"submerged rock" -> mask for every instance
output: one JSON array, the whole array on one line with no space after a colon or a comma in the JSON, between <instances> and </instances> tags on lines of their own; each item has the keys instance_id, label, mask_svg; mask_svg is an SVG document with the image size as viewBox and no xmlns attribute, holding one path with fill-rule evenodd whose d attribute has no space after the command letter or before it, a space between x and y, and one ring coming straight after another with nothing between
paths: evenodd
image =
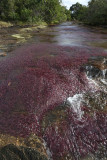
<instances>
[{"instance_id":1,"label":"submerged rock","mask_svg":"<svg viewBox=\"0 0 107 160\"><path fill-rule=\"evenodd\" d=\"M3 57L7 55L5 52L0 52L0 57Z\"/></svg>"},{"instance_id":2,"label":"submerged rock","mask_svg":"<svg viewBox=\"0 0 107 160\"><path fill-rule=\"evenodd\" d=\"M107 58L105 57L103 57L99 56L101 57L96 58L98 57L91 57L88 62L85 66L84 68L86 69L84 69L88 78L91 79L95 80L99 83L102 83L103 85L107 85Z\"/></svg>"},{"instance_id":3,"label":"submerged rock","mask_svg":"<svg viewBox=\"0 0 107 160\"><path fill-rule=\"evenodd\" d=\"M25 153L26 152L24 151L29 152L25 154L30 154L32 155L29 155L31 158L33 153L35 156L37 155L37 157L34 158L39 160L41 160L43 156L46 160L48 158L45 145L44 146L44 141L39 137L37 137L37 136L33 134L29 136L26 138L10 136L11 135L6 135L0 134L0 149L1 147L0 153L1 157L2 155L8 159L8 154L9 154L11 158L9 159L14 160L16 156L17 157L16 159L20 158L20 154L22 154L22 158L23 157ZM20 159L22 160L24 158ZM1 158L0 160L2 160ZM32 158L31 160L33 160Z\"/></svg>"},{"instance_id":4,"label":"submerged rock","mask_svg":"<svg viewBox=\"0 0 107 160\"><path fill-rule=\"evenodd\" d=\"M87 66L86 67L86 73L89 78L99 78L101 75L101 70L100 69L95 67L91 65Z\"/></svg>"},{"instance_id":5,"label":"submerged rock","mask_svg":"<svg viewBox=\"0 0 107 160\"><path fill-rule=\"evenodd\" d=\"M84 94L83 98L84 97L85 106L86 104L90 109L91 107L91 111L93 112L97 110L102 111L107 111L107 94L101 91L99 91L92 93L93 92L89 93L89 92Z\"/></svg>"},{"instance_id":6,"label":"submerged rock","mask_svg":"<svg viewBox=\"0 0 107 160\"><path fill-rule=\"evenodd\" d=\"M10 144L0 149L0 160L2 157L2 160L48 160L46 156L43 155L34 149L29 148L25 147L18 147L12 144Z\"/></svg>"}]
</instances>

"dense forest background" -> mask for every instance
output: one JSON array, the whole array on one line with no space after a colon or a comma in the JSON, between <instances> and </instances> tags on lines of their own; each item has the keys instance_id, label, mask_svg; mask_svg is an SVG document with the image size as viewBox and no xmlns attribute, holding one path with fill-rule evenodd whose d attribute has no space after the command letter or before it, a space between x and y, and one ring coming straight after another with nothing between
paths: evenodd
<instances>
[{"instance_id":1,"label":"dense forest background","mask_svg":"<svg viewBox=\"0 0 107 160\"><path fill-rule=\"evenodd\" d=\"M85 6L79 3L77 3L71 6L70 9L71 13L71 17L74 21L75 20L81 21L87 24L94 25L107 25L107 0L90 0L88 4L88 6Z\"/></svg>"},{"instance_id":2,"label":"dense forest background","mask_svg":"<svg viewBox=\"0 0 107 160\"><path fill-rule=\"evenodd\" d=\"M45 22L48 24L52 24L59 23L64 21L77 20L87 24L94 25L107 25L107 0L90 0L87 7L79 3L77 3L71 6L69 10L65 7L61 5L61 0L0 0L0 20L13 22L14 23L21 22L36 23L41 22Z\"/></svg>"},{"instance_id":3,"label":"dense forest background","mask_svg":"<svg viewBox=\"0 0 107 160\"><path fill-rule=\"evenodd\" d=\"M67 7L61 6L61 1L59 0L0 0L0 19L6 21L16 22L19 21L35 23L39 22L43 22L43 21L49 24L52 23L59 23L63 21L70 20L70 11L65 8Z\"/></svg>"}]
</instances>

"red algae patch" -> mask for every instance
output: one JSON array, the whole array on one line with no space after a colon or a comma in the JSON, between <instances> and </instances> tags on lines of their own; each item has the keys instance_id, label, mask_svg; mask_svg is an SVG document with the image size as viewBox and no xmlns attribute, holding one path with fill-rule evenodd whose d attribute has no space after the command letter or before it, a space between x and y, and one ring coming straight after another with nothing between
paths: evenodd
<instances>
[{"instance_id":1,"label":"red algae patch","mask_svg":"<svg viewBox=\"0 0 107 160\"><path fill-rule=\"evenodd\" d=\"M32 44L34 45L25 46L13 52L11 56L7 57L0 62L0 133L11 136L25 138L32 134L35 134L43 139L45 145L47 149L47 153L50 159L57 160L76 160L83 159L91 155L98 158L105 158L107 154L105 150L106 145L107 131L107 111L105 108L106 104L105 100L101 100L101 103L96 101L92 103L90 100L84 101L88 98L93 100L92 95L96 99L95 95L102 95L106 96L106 91L95 82L94 83L94 79L89 79L86 74L88 70L86 71L84 66L88 65L91 57L106 57L107 53L95 48L69 47L63 47L54 45L44 44L39 45ZM100 109L103 101L105 105L104 108ZM79 101L77 102L78 98L79 96ZM99 67L100 69L103 67Z\"/></svg>"}]
</instances>

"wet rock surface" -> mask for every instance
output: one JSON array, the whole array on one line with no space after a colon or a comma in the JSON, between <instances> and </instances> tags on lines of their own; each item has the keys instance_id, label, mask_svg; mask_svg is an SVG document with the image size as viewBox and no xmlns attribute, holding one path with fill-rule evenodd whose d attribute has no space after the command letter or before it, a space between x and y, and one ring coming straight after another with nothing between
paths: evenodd
<instances>
[{"instance_id":1,"label":"wet rock surface","mask_svg":"<svg viewBox=\"0 0 107 160\"><path fill-rule=\"evenodd\" d=\"M6 53L5 52L1 52L0 55L0 57L2 57L6 56Z\"/></svg>"},{"instance_id":2,"label":"wet rock surface","mask_svg":"<svg viewBox=\"0 0 107 160\"><path fill-rule=\"evenodd\" d=\"M38 137L34 134L31 135L25 138L21 137L16 137L6 134L0 134L0 156L1 156L0 158L3 157L8 160L12 159L10 160L18 159L25 160L25 159L30 160L37 159L35 160L39 159L38 160L44 159L42 160L47 160L48 156L47 155L46 148L44 144L44 141L40 138Z\"/></svg>"},{"instance_id":3,"label":"wet rock surface","mask_svg":"<svg viewBox=\"0 0 107 160\"><path fill-rule=\"evenodd\" d=\"M5 56L12 51L20 46L21 46L26 43L30 40L32 39L32 37L36 36L37 33L42 31L42 30L44 31L46 27L46 25L42 25L38 26L27 26L23 27L19 26L13 26L6 28L1 28L0 31L0 57L3 56L1 57Z\"/></svg>"},{"instance_id":4,"label":"wet rock surface","mask_svg":"<svg viewBox=\"0 0 107 160\"><path fill-rule=\"evenodd\" d=\"M5 160L48 160L46 156L42 155L34 149L29 148L25 147L16 147L15 145L11 144L8 145L0 149L0 159Z\"/></svg>"},{"instance_id":5,"label":"wet rock surface","mask_svg":"<svg viewBox=\"0 0 107 160\"><path fill-rule=\"evenodd\" d=\"M91 93L87 93L84 95L85 103L88 107L92 107L92 110L90 111L94 110L92 111L98 110L103 111L107 111L107 94L105 92L99 91L100 92Z\"/></svg>"},{"instance_id":6,"label":"wet rock surface","mask_svg":"<svg viewBox=\"0 0 107 160\"><path fill-rule=\"evenodd\" d=\"M91 65L87 66L86 67L86 72L88 77L91 78L97 78L101 76L102 75L101 70Z\"/></svg>"},{"instance_id":7,"label":"wet rock surface","mask_svg":"<svg viewBox=\"0 0 107 160\"><path fill-rule=\"evenodd\" d=\"M87 75L90 79L95 79L93 80L99 81L105 83L107 83L107 59L105 56L104 58L102 57L96 58L98 57L94 57L92 58L87 62L89 63L85 66L85 70Z\"/></svg>"}]
</instances>

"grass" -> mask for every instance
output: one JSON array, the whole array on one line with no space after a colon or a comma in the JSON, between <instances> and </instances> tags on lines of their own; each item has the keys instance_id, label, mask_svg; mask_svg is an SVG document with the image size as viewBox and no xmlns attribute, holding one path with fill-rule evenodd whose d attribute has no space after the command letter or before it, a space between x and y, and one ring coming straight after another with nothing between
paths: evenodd
<instances>
[{"instance_id":1,"label":"grass","mask_svg":"<svg viewBox=\"0 0 107 160\"><path fill-rule=\"evenodd\" d=\"M0 21L0 28L10 27L14 25L13 24L9 22Z\"/></svg>"},{"instance_id":2,"label":"grass","mask_svg":"<svg viewBox=\"0 0 107 160\"><path fill-rule=\"evenodd\" d=\"M47 26L47 23L42 21L34 22L35 23L28 22L24 22L20 21L13 23L2 21L0 21L0 28L5 28L13 26L17 26L17 25L21 27L30 26L40 26L42 28L45 26Z\"/></svg>"}]
</instances>

